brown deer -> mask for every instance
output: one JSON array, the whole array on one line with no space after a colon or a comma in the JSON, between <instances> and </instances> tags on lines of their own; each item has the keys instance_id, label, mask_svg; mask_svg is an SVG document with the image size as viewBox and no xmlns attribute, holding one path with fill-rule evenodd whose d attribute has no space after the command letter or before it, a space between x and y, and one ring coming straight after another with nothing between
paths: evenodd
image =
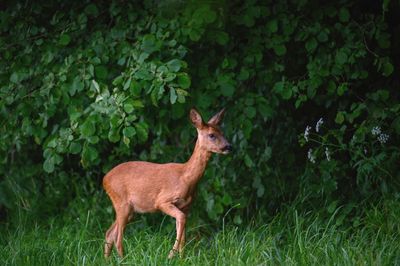
<instances>
[{"instance_id":1,"label":"brown deer","mask_svg":"<svg viewBox=\"0 0 400 266\"><path fill-rule=\"evenodd\" d=\"M222 110L211 118L208 122L204 123L201 116L195 109L191 109L190 114L191 121L197 130L198 136L193 153L187 163L172 163L160 164L142 161L133 161L120 164L107 173L103 180L103 186L110 198L116 213L116 220L107 231L105 237L105 257L110 256L114 244L120 257L123 257L123 233L126 225L135 213L147 213L160 211L176 219L176 240L167 258L172 258L176 252L181 253L185 242L185 226L188 210L192 202L196 186L203 174L208 161L212 153L228 154L233 148L225 138L219 127L224 111Z\"/></svg>"}]
</instances>

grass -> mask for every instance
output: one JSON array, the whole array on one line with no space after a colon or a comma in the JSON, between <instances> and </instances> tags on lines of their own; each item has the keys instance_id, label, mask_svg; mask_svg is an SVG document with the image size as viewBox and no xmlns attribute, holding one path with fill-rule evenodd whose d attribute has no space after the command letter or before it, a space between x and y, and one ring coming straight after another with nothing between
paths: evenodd
<instances>
[{"instance_id":1,"label":"grass","mask_svg":"<svg viewBox=\"0 0 400 266\"><path fill-rule=\"evenodd\" d=\"M357 226L350 226L351 221L347 221L347 226L336 226L336 213L329 219L321 219L317 213L298 214L294 208L289 208L267 223L254 222L250 225L239 227L227 224L218 229L214 229L209 226L195 227L188 227L188 240L184 256L170 260L166 259L175 237L172 225L166 222L158 227L146 227L139 221L129 225L124 238L125 258L117 258L115 250L107 262L103 257L103 236L107 227L89 212L80 220L56 218L47 225L30 224L27 217L11 230L11 226L4 226L1 230L0 262L4 265L400 265L400 226L398 222L400 217L400 203L393 202L369 208L360 220Z\"/></svg>"}]
</instances>

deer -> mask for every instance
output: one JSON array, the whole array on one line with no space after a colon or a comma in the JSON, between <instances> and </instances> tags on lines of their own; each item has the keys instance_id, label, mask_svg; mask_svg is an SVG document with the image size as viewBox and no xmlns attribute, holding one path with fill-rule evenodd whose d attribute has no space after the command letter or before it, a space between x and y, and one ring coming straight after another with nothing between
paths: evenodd
<instances>
[{"instance_id":1,"label":"deer","mask_svg":"<svg viewBox=\"0 0 400 266\"><path fill-rule=\"evenodd\" d=\"M115 221L106 232L104 254L105 258L109 257L114 245L119 256L123 258L123 237L124 229L135 213L150 213L159 211L174 218L176 222L176 239L172 248L169 253L168 258L173 258L176 253L182 254L185 243L185 226L189 208L192 203L196 187L204 172L208 161L213 153L226 154L232 152L232 146L225 138L219 126L223 117L225 109L215 114L206 124L197 110L193 108L190 111L190 119L197 131L197 140L192 155L186 163L169 163L161 164L144 161L131 161L119 164L108 172L103 179L103 187L111 200L115 213Z\"/></svg>"}]
</instances>

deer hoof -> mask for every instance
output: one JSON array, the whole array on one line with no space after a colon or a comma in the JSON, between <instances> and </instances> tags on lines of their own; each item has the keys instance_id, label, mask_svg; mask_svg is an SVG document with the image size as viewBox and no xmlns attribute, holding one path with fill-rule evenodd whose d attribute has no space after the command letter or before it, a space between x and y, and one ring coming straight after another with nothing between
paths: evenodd
<instances>
[{"instance_id":1,"label":"deer hoof","mask_svg":"<svg viewBox=\"0 0 400 266\"><path fill-rule=\"evenodd\" d=\"M173 249L171 250L170 251L168 257L168 259L172 259L178 251L178 250Z\"/></svg>"},{"instance_id":2,"label":"deer hoof","mask_svg":"<svg viewBox=\"0 0 400 266\"><path fill-rule=\"evenodd\" d=\"M112 249L112 243L105 243L105 247L104 256L106 259L110 256Z\"/></svg>"}]
</instances>

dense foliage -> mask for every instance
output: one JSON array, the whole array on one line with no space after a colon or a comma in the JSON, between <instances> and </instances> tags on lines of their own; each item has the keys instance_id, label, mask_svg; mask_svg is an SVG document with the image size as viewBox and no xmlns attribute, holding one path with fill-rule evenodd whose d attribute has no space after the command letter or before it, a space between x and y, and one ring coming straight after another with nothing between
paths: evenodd
<instances>
[{"instance_id":1,"label":"dense foliage","mask_svg":"<svg viewBox=\"0 0 400 266\"><path fill-rule=\"evenodd\" d=\"M105 172L117 164L127 160L170 161L183 162L189 157L194 145L195 131L187 119L189 107L196 106L206 119L223 107L227 108L223 129L236 151L230 156L214 155L199 187L194 215L198 218L216 220L227 215L237 224L257 213L264 215L275 212L280 206L296 198L301 199L304 208L327 206L327 215L342 205L340 220L356 212L356 204L386 196L399 196L400 122L399 58L400 38L399 1L364 1L348 0L319 3L315 1L169 1L107 1L92 3L88 1L27 1L7 6L0 14L0 205L3 214L11 214L21 207L35 215L52 213L76 200L89 202L101 190L101 180ZM104 202L100 209L111 204Z\"/></svg>"}]
</instances>

